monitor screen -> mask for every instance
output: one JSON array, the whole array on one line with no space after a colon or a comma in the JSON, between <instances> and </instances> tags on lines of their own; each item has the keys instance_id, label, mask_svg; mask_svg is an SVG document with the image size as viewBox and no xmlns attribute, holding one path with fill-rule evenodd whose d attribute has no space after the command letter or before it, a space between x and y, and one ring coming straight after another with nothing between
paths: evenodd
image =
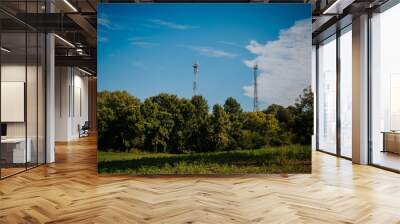
<instances>
[{"instance_id":1,"label":"monitor screen","mask_svg":"<svg viewBox=\"0 0 400 224\"><path fill-rule=\"evenodd\" d=\"M5 123L1 123L1 136L7 136L7 124Z\"/></svg>"}]
</instances>

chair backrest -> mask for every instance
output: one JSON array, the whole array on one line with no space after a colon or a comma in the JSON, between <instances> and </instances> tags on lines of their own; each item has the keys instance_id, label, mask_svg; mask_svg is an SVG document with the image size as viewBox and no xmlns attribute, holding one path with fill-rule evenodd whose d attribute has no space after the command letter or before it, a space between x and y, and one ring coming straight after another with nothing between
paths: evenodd
<instances>
[{"instance_id":1,"label":"chair backrest","mask_svg":"<svg viewBox=\"0 0 400 224\"><path fill-rule=\"evenodd\" d=\"M84 126L83 124L82 128L90 128L89 121L85 121Z\"/></svg>"}]
</instances>

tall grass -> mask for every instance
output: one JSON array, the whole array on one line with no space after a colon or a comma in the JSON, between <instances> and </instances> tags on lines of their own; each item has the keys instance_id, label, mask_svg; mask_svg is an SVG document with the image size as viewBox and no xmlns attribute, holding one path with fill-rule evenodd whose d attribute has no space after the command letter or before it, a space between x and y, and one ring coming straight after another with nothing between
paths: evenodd
<instances>
[{"instance_id":1,"label":"tall grass","mask_svg":"<svg viewBox=\"0 0 400 224\"><path fill-rule=\"evenodd\" d=\"M290 146L265 148L250 150L243 150L218 152L183 154L147 153L138 151L132 152L105 152L99 151L98 156L98 171L101 173L115 173L142 174L237 174L260 173L311 173L311 146L292 145Z\"/></svg>"}]
</instances>

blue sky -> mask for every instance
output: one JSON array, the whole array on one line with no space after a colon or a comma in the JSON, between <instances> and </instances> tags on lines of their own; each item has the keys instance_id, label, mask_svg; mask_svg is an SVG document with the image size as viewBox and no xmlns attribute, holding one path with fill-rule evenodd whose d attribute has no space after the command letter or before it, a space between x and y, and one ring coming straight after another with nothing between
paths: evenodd
<instances>
[{"instance_id":1,"label":"blue sky","mask_svg":"<svg viewBox=\"0 0 400 224\"><path fill-rule=\"evenodd\" d=\"M260 66L259 87L259 94L262 107L275 103L289 105L309 81L301 81L307 78L308 60L298 58L300 56L311 58L311 10L309 5L301 4L98 4L98 80L99 90L126 90L142 100L162 92L174 93L181 97L190 98L193 94L193 62L197 61L200 65L199 78L199 93L207 99L210 106L217 103L222 104L227 97L231 96L237 99L246 111L252 111L252 87L253 79L251 65L256 63ZM306 64L305 68L296 68L301 63ZM284 91L288 88L294 91Z\"/></svg>"}]
</instances>

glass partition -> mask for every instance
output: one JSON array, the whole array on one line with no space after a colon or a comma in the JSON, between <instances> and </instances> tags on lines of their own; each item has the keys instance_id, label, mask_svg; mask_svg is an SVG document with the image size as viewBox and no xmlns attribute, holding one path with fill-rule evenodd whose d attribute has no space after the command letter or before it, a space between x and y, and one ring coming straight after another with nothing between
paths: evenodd
<instances>
[{"instance_id":1,"label":"glass partition","mask_svg":"<svg viewBox=\"0 0 400 224\"><path fill-rule=\"evenodd\" d=\"M3 33L1 35L1 45L2 49L1 64L1 105L0 109L1 113L1 156L2 166L1 174L3 178L25 170L26 168L26 163L31 161L31 151L26 149L26 108L25 104L26 94L26 73L27 75L26 58L27 54L26 50L26 32L21 32Z\"/></svg>"},{"instance_id":2,"label":"glass partition","mask_svg":"<svg viewBox=\"0 0 400 224\"><path fill-rule=\"evenodd\" d=\"M331 153L336 153L336 81L337 77L336 70L336 36L334 35L319 45L318 52L318 122L318 149L324 151Z\"/></svg>"},{"instance_id":3,"label":"glass partition","mask_svg":"<svg viewBox=\"0 0 400 224\"><path fill-rule=\"evenodd\" d=\"M45 60L46 56L45 49L46 40L44 34L29 25L17 20L11 16L0 12L0 45L1 49L0 68L0 90L1 95L0 100L1 141L0 148L0 177L1 179L37 166L37 165L45 163L45 70ZM39 13L43 11L43 1L35 1L25 2L20 1L18 4L10 3L6 6L16 9L18 13ZM0 6L4 6L5 2L1 2Z\"/></svg>"},{"instance_id":4,"label":"glass partition","mask_svg":"<svg viewBox=\"0 0 400 224\"><path fill-rule=\"evenodd\" d=\"M46 41L44 33L38 33L38 63L37 67L38 71L37 78L37 104L38 102L37 109L37 142L38 156L37 161L39 165L45 163L45 157L46 159L45 150L45 103L46 95L45 97L46 92L45 90L46 86L45 81L45 69L46 61L45 63L46 57L45 47Z\"/></svg>"},{"instance_id":5,"label":"glass partition","mask_svg":"<svg viewBox=\"0 0 400 224\"><path fill-rule=\"evenodd\" d=\"M46 84L45 72L46 60L46 37L44 33L38 31L36 32L37 38L36 36L37 42L36 41L37 50L37 76L36 80L37 88L36 86L37 92L37 119L36 117L37 125L36 124L37 131L37 165L44 164L46 160L46 155L45 147L46 149L45 140L45 125L46 123L45 118L45 114ZM37 0L33 8L37 13L46 13L46 0Z\"/></svg>"},{"instance_id":6,"label":"glass partition","mask_svg":"<svg viewBox=\"0 0 400 224\"><path fill-rule=\"evenodd\" d=\"M38 161L38 150L37 131L38 123L37 116L38 118L37 103L38 94L37 96L38 88L37 89L38 70L38 47L37 49L38 41L38 36L36 32L30 32L30 30L27 34L27 83L27 89L26 100L27 108L26 106L27 114L27 150L30 151L30 160L27 164L28 168L36 166Z\"/></svg>"}]
</instances>

